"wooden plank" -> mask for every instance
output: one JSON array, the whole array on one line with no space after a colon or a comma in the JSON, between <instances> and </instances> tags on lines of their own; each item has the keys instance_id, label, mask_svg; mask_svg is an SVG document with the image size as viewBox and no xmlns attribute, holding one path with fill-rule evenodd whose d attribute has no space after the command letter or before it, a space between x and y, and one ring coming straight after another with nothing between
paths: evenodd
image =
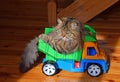
<instances>
[{"instance_id":1,"label":"wooden plank","mask_svg":"<svg viewBox=\"0 0 120 82\"><path fill-rule=\"evenodd\" d=\"M109 20L97 21L97 20L95 21L87 23L88 24L94 27L95 29L98 29L98 32L101 29L106 31L107 30L111 29L111 30L116 30L118 32L119 31L120 32L120 25L119 25L119 20L116 21L116 20L109 21ZM101 24L101 23L103 23ZM104 24L102 25L102 24Z\"/></svg>"},{"instance_id":2,"label":"wooden plank","mask_svg":"<svg viewBox=\"0 0 120 82\"><path fill-rule=\"evenodd\" d=\"M56 0L49 0L48 5L48 22L49 26L55 26L56 24L56 13L57 15L56 10Z\"/></svg>"},{"instance_id":3,"label":"wooden plank","mask_svg":"<svg viewBox=\"0 0 120 82\"><path fill-rule=\"evenodd\" d=\"M2 19L0 19L0 25L7 26L22 26L20 27L25 26L48 26L47 22L44 22L41 20L42 21L38 20L28 20L20 19L22 20L18 19L10 19L10 20L6 18Z\"/></svg>"},{"instance_id":4,"label":"wooden plank","mask_svg":"<svg viewBox=\"0 0 120 82\"><path fill-rule=\"evenodd\" d=\"M108 0L110 1L106 0L91 0L93 1L87 0L75 0L73 3L66 8L64 9L60 12L58 14L59 17L73 17L77 18L82 22L84 23L88 21L105 10L120 0Z\"/></svg>"},{"instance_id":5,"label":"wooden plank","mask_svg":"<svg viewBox=\"0 0 120 82\"><path fill-rule=\"evenodd\" d=\"M14 0L9 0L11 1L7 0L8 1L1 1L0 6L0 13L1 11L0 15L3 14L9 15L8 14L9 11L9 14L15 15L19 16L17 15L25 15L26 16L30 15L34 15L37 16L35 15L40 16L42 14L47 16L47 1L41 1L39 0L39 2L33 1L35 0L31 1L27 1L19 0L21 1L17 0L18 1Z\"/></svg>"}]
</instances>

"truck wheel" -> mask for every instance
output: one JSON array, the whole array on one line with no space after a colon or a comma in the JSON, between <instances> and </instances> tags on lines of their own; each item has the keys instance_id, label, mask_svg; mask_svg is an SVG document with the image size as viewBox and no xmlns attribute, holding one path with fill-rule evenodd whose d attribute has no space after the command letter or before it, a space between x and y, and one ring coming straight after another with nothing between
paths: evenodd
<instances>
[{"instance_id":1,"label":"truck wheel","mask_svg":"<svg viewBox=\"0 0 120 82\"><path fill-rule=\"evenodd\" d=\"M100 65L96 64L90 64L87 69L87 73L91 76L93 77L97 77L97 76L101 75L102 71L102 69Z\"/></svg>"},{"instance_id":2,"label":"truck wheel","mask_svg":"<svg viewBox=\"0 0 120 82\"><path fill-rule=\"evenodd\" d=\"M42 68L43 73L48 76L52 76L52 75L56 74L57 70L55 64L53 63L47 62L49 63L44 63L44 64Z\"/></svg>"}]
</instances>

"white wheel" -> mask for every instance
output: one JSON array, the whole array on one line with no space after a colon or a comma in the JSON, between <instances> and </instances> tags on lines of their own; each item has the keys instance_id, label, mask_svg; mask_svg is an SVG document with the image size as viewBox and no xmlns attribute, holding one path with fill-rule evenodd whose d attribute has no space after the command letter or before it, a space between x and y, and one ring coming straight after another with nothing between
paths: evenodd
<instances>
[{"instance_id":1,"label":"white wheel","mask_svg":"<svg viewBox=\"0 0 120 82\"><path fill-rule=\"evenodd\" d=\"M56 72L56 66L55 68L54 64L50 63L45 63L47 64L44 64L42 69L44 74L50 76L54 75Z\"/></svg>"},{"instance_id":2,"label":"white wheel","mask_svg":"<svg viewBox=\"0 0 120 82\"><path fill-rule=\"evenodd\" d=\"M100 66L96 64L92 64L88 66L87 71L89 75L95 77L99 76L102 72L102 70Z\"/></svg>"}]
</instances>

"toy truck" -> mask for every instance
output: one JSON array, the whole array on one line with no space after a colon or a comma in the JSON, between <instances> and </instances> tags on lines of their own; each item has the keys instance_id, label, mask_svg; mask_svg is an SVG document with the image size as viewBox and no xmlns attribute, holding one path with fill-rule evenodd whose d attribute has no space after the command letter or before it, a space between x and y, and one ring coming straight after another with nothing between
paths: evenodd
<instances>
[{"instance_id":1,"label":"toy truck","mask_svg":"<svg viewBox=\"0 0 120 82\"><path fill-rule=\"evenodd\" d=\"M43 57L43 63L42 70L45 75L50 76L51 76L57 73L59 69L64 70L71 72L83 72L87 71L88 75L93 76L91 77L96 77L102 74L102 73L106 73L107 72L109 67L109 63L107 59L107 57L103 49L99 48L96 38L96 32L92 27L88 25L84 25L84 28L90 33L88 34L84 37L83 44L83 48L79 49L76 51L72 53L68 54L62 54L56 51L48 44L43 41L44 40L39 39L38 42L38 49L39 51L44 53L46 55L44 59ZM45 34L47 34L55 29L51 28L46 28L45 30Z\"/></svg>"}]
</instances>

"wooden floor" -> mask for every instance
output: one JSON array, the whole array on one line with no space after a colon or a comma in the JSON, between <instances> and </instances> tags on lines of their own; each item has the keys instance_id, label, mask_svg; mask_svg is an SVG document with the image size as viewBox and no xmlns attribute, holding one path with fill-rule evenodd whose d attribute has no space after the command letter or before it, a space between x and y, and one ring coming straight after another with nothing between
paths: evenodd
<instances>
[{"instance_id":1,"label":"wooden floor","mask_svg":"<svg viewBox=\"0 0 120 82\"><path fill-rule=\"evenodd\" d=\"M94 78L88 76L86 72L84 73L73 73L65 71L62 71L56 75L51 77L43 75L42 71L41 69L42 65L41 61L39 64L29 71L25 73L24 74L19 72L18 67L19 65L22 52L27 42L44 31L44 27L47 26L48 26L47 19L47 15L44 15L44 18L42 15L38 18L40 19L30 17L30 16L25 18L23 17L10 17L10 15L2 16L0 18L0 82L120 82L120 9L119 5L115 6L112 6L114 7L107 10L107 11L101 14L94 19L87 23L93 26L96 29L97 33L97 39L100 40L104 41L103 46L108 50L110 59L110 68L108 72L98 77ZM41 60L42 58L44 56L41 56Z\"/></svg>"}]
</instances>

